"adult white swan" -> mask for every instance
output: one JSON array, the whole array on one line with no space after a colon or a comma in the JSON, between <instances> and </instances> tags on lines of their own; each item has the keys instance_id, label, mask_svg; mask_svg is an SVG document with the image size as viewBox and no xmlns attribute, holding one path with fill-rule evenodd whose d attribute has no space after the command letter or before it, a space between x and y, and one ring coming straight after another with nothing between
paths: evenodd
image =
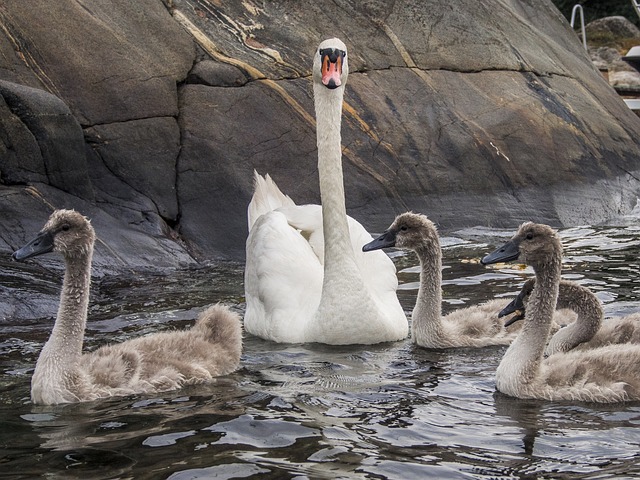
<instances>
[{"instance_id":1,"label":"adult white swan","mask_svg":"<svg viewBox=\"0 0 640 480\"><path fill-rule=\"evenodd\" d=\"M65 260L65 271L58 313L50 338L44 346L37 361L31 383L31 399L36 404L54 404L93 400L111 396L161 392L175 389L184 385L206 383L216 376L230 373L238 367L242 348L241 322L239 316L222 305L213 305L202 313L193 327L187 330L160 332L103 347L88 353L82 353L82 349L88 308L91 266L95 237L94 229L86 218L74 210L56 210L50 217L38 236L13 254L14 259L21 261L31 257L53 251L61 252Z\"/></svg>"},{"instance_id":2,"label":"adult white swan","mask_svg":"<svg viewBox=\"0 0 640 480\"><path fill-rule=\"evenodd\" d=\"M548 226L529 222L522 225L512 239L503 246L482 259L483 264L494 263L519 259L532 266L536 276L536 285L531 294L523 326L518 336L506 351L496 371L496 388L503 393L520 398L532 398L554 400L574 400L606 403L640 399L640 345L618 344L583 350L572 350L568 352L558 352L544 359L543 355L558 297L561 274L562 246L556 233Z\"/></svg>"},{"instance_id":3,"label":"adult white swan","mask_svg":"<svg viewBox=\"0 0 640 480\"><path fill-rule=\"evenodd\" d=\"M315 53L313 68L313 87L317 126L318 166L322 205L296 206L293 201L283 194L268 176L264 178L256 174L254 195L248 208L249 234L246 246L245 293L247 306L244 322L246 332L273 341L287 343L315 342L330 344L369 344L404 339L408 334L408 321L396 296L397 281L395 268L391 260L381 251L378 255L364 254L360 247L373 239L359 223L346 215L341 152L341 123L343 96L348 74L347 50L343 42L335 38L322 42Z\"/></svg>"}]
</instances>

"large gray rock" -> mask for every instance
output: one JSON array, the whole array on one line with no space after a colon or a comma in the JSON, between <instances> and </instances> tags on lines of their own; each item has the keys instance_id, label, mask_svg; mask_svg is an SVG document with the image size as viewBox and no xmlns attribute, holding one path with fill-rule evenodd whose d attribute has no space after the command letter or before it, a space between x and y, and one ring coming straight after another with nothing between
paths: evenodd
<instances>
[{"instance_id":1,"label":"large gray rock","mask_svg":"<svg viewBox=\"0 0 640 480\"><path fill-rule=\"evenodd\" d=\"M33 238L42 227L52 211L52 207L76 209L90 218L97 234L97 238L94 259L95 274L113 273L123 269L134 270L152 267L171 268L196 263L166 231L151 232L140 229L134 222L123 222L121 217L110 214L102 208L45 184L35 183L28 188L14 187L5 187L0 190L0 216L3 220L0 235L0 249L8 255ZM51 255L38 258L40 262L61 266L60 259Z\"/></svg>"},{"instance_id":2,"label":"large gray rock","mask_svg":"<svg viewBox=\"0 0 640 480\"><path fill-rule=\"evenodd\" d=\"M242 70L232 65L210 60L205 60L197 62L190 72L186 82L193 84L202 84L210 86L233 87L238 87L246 84L248 80Z\"/></svg>"},{"instance_id":3,"label":"large gray rock","mask_svg":"<svg viewBox=\"0 0 640 480\"><path fill-rule=\"evenodd\" d=\"M614 38L640 38L640 29L625 17L621 16L613 16L609 17L604 17L593 21L586 25L585 30L589 37L593 36L600 37L608 36Z\"/></svg>"},{"instance_id":4,"label":"large gray rock","mask_svg":"<svg viewBox=\"0 0 640 480\"><path fill-rule=\"evenodd\" d=\"M637 168L638 121L595 69L572 31L549 3L491 10L475 1L449 9L438 2L395 2L370 2L292 9L270 4L257 12L237 3L216 9L220 23L193 15L189 29L199 29L215 42L215 51L253 67L254 78L283 78L275 85L258 81L239 89L183 86L181 93L183 144L179 162L178 184L181 195L181 232L200 246L199 254L207 256L221 250L232 256L243 254L245 209L251 195L251 169L270 173L285 192L298 202L318 202L314 129L297 111L314 114L309 82L311 54L325 29L319 18L348 18L338 36L351 39L349 58L351 71L346 96L347 109L343 132L347 209L373 231L385 228L395 213L409 208L426 212L448 229L477 223L507 227L527 218L554 224L595 223L629 210L635 203L639 185L632 174ZM189 12L194 2L176 1L177 14ZM281 26L284 16L300 28ZM230 24L223 19L243 18L242 22ZM303 76L303 80L287 79L293 75Z\"/></svg>"},{"instance_id":5,"label":"large gray rock","mask_svg":"<svg viewBox=\"0 0 640 480\"><path fill-rule=\"evenodd\" d=\"M74 2L49 2L45 0L26 2L12 2L3 8L1 16L5 34L14 45L14 53L2 61L3 67L10 69L21 61L27 65L29 74L22 73L7 80L42 88L62 98L83 126L110 123L135 119L177 115L176 82L183 80L193 63L195 53L192 39L171 17L160 0L96 0L89 4Z\"/></svg>"},{"instance_id":6,"label":"large gray rock","mask_svg":"<svg viewBox=\"0 0 640 480\"><path fill-rule=\"evenodd\" d=\"M180 150L180 132L176 120L171 117L157 117L95 126L86 129L85 134L95 152L102 160L109 171L135 192L139 192L148 197L155 205L155 209L159 215L171 221L177 221L178 211L176 188L176 159ZM101 188L98 183L95 188Z\"/></svg>"},{"instance_id":7,"label":"large gray rock","mask_svg":"<svg viewBox=\"0 0 640 480\"><path fill-rule=\"evenodd\" d=\"M9 252L41 226L51 206L72 206L88 214L111 248L96 251L97 267L173 266L214 259L243 259L246 234L246 207L251 195L253 170L271 174L283 190L299 203L319 201L310 74L312 54L322 39L335 35L348 42L351 73L347 87L343 130L344 164L348 211L372 231L382 231L397 212L409 209L426 212L445 229L477 225L512 227L524 219L560 225L601 222L632 210L640 190L638 157L640 122L601 76L564 18L548 0L488 4L465 0L450 5L434 0L314 2L219 2L203 0L173 0L169 9L159 0L103 0L89 3L35 1L5 3L0 10L0 82L0 207L4 216L4 249ZM38 195L26 188L24 184L36 184Z\"/></svg>"},{"instance_id":8,"label":"large gray rock","mask_svg":"<svg viewBox=\"0 0 640 480\"><path fill-rule=\"evenodd\" d=\"M0 97L0 178L2 182L11 184L23 182L39 181L44 182L47 178L44 164L37 140L20 118L12 112L4 97Z\"/></svg>"},{"instance_id":9,"label":"large gray rock","mask_svg":"<svg viewBox=\"0 0 640 480\"><path fill-rule=\"evenodd\" d=\"M611 86L624 94L640 92L640 72L633 66L637 67L637 61L630 64L623 60L623 54L627 53L630 45L640 45L640 30L625 17L615 16L602 18L587 24L586 29L590 56L595 66L605 73Z\"/></svg>"},{"instance_id":10,"label":"large gray rock","mask_svg":"<svg viewBox=\"0 0 640 480\"><path fill-rule=\"evenodd\" d=\"M89 180L85 155L85 146L83 134L79 124L67 106L57 97L41 90L0 80L0 93L11 112L2 123L15 126L20 131L16 137L11 137L11 144L24 151L9 155L0 161L0 166L12 182L47 180L49 184L62 190L89 200L93 200L93 193Z\"/></svg>"},{"instance_id":11,"label":"large gray rock","mask_svg":"<svg viewBox=\"0 0 640 480\"><path fill-rule=\"evenodd\" d=\"M180 216L176 191L176 162L180 146L178 123L177 83L185 79L196 57L193 39L173 20L161 1L143 0L135 2L98 1L87 4L39 1L7 5L0 12L4 35L0 36L0 178L10 194L0 200L12 206L3 208L7 228L2 237L11 251L39 230L53 206L75 208L92 217L98 231L106 242L119 248L97 250L96 268L186 265L193 262L172 227ZM32 192L18 186L36 183L39 201L33 204ZM16 228L31 219L28 228Z\"/></svg>"}]
</instances>

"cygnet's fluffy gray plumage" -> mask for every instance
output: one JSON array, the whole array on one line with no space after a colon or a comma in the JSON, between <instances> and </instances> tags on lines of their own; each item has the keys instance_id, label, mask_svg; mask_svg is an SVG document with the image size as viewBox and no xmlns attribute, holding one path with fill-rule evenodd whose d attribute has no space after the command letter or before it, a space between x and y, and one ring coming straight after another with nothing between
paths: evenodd
<instances>
[{"instance_id":1,"label":"cygnet's fluffy gray plumage","mask_svg":"<svg viewBox=\"0 0 640 480\"><path fill-rule=\"evenodd\" d=\"M529 222L522 225L510 241L482 259L482 264L487 264L514 260L518 259L533 267L536 277L536 285L531 294L523 326L517 338L508 348L496 371L496 387L501 392L515 397L554 400L573 400L606 403L640 399L640 346L630 344L605 346L591 349L562 352L543 358L553 316L557 304L562 264L562 245L555 231L548 226Z\"/></svg>"},{"instance_id":2,"label":"cygnet's fluffy gray plumage","mask_svg":"<svg viewBox=\"0 0 640 480\"><path fill-rule=\"evenodd\" d=\"M424 215L410 212L398 215L385 233L363 247L364 252L389 247L395 247L414 251L419 259L421 267L419 291L412 315L412 337L414 342L421 346L429 348L480 347L491 345L509 345L516 336L520 325L506 329L503 322L497 317L505 303L499 300L491 300L485 303L456 310L443 317L441 313L442 294L441 290L442 276L442 256L439 238L435 225Z\"/></svg>"},{"instance_id":3,"label":"cygnet's fluffy gray plumage","mask_svg":"<svg viewBox=\"0 0 640 480\"><path fill-rule=\"evenodd\" d=\"M211 306L201 314L192 328L182 331L161 332L126 341L122 343L104 346L91 353L82 353L89 296L91 266L95 236L94 230L87 218L72 210L56 210L35 239L12 255L18 261L52 251L61 252L65 261L65 272L58 313L50 338L44 346L38 359L32 379L31 390L32 402L39 404L56 404L92 400L110 396L168 391L190 384L206 383L216 376L230 373L238 368L242 347L241 323L239 316L222 305Z\"/></svg>"},{"instance_id":4,"label":"cygnet's fluffy gray plumage","mask_svg":"<svg viewBox=\"0 0 640 480\"><path fill-rule=\"evenodd\" d=\"M564 352L574 349L590 349L612 344L640 343L640 314L636 313L621 317L604 318L604 313L601 303L591 290L574 282L562 280L559 287L559 293L557 305L558 310L554 315L555 319L561 318L570 321L565 321L566 326L562 328L552 336L545 350L546 356L559 352ZM529 279L525 283L517 297L502 311L506 314L515 311L520 312L516 319L520 319L524 316L529 298L535 286L535 279ZM574 321L569 320L570 316L578 314Z\"/></svg>"}]
</instances>

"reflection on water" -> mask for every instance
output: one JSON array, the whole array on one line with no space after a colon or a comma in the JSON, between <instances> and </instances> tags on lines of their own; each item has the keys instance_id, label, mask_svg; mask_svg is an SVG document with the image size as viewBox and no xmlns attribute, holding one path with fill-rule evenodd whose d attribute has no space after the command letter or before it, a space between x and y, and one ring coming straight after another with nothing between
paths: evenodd
<instances>
[{"instance_id":1,"label":"reflection on water","mask_svg":"<svg viewBox=\"0 0 640 480\"><path fill-rule=\"evenodd\" d=\"M640 404L596 405L517 400L494 391L494 373L505 348L430 350L414 347L410 341L371 346L278 345L246 335L241 370L210 384L149 397L135 396L71 405L43 407L29 403L29 379L39 352L50 331L52 319L23 316L26 320L3 322L0 340L0 467L4 478L120 478L221 479L258 477L273 478L618 478L640 474ZM164 329L185 328L207 304L222 301L243 313L242 267L237 264L180 271L142 273L95 279L86 343L86 349ZM639 227L596 228L584 227L561 231L566 250L564 276L589 286L605 304L606 315L620 315L640 310ZM444 311L498 297L510 298L532 272L515 265L487 268L477 263L480 257L512 233L470 228L442 240L445 251L443 270ZM31 264L22 269L8 263L2 274L3 287L22 290L25 299L38 298L55 313L59 280L55 271ZM409 313L416 298L419 269L414 255L391 252L399 271L401 303Z\"/></svg>"}]
</instances>

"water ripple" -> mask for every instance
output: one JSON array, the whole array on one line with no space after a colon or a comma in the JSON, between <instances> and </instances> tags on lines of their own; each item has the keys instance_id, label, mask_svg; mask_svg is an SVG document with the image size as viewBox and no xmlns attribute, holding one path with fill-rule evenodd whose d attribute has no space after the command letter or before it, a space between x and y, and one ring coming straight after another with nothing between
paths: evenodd
<instances>
[{"instance_id":1,"label":"water ripple","mask_svg":"<svg viewBox=\"0 0 640 480\"><path fill-rule=\"evenodd\" d=\"M29 402L30 376L38 354L50 332L59 284L59 268L29 265L22 269L10 261L2 279L3 286L43 299L42 308L34 315L3 321L0 342L0 408L3 475L12 478L169 478L173 480L216 478L415 478L560 478L622 478L640 475L640 454L637 449L640 405L581 405L513 399L495 391L494 375L505 348L426 350L406 341L372 346L279 345L245 335L241 370L210 383L160 395L123 397L74 405L38 407ZM96 278L86 341L86 349L164 329L185 328L209 304L222 300L243 314L242 268L234 265ZM584 226L560 231L566 252L562 276L588 286L604 302L606 314L612 316L640 311L640 227L629 225L612 228ZM513 231L477 228L458 231L443 240L443 312L498 297L508 301L533 271L511 263L488 269L477 260L511 236ZM405 311L410 312L416 299L420 271L415 254L393 251L401 286L399 297Z\"/></svg>"}]
</instances>

